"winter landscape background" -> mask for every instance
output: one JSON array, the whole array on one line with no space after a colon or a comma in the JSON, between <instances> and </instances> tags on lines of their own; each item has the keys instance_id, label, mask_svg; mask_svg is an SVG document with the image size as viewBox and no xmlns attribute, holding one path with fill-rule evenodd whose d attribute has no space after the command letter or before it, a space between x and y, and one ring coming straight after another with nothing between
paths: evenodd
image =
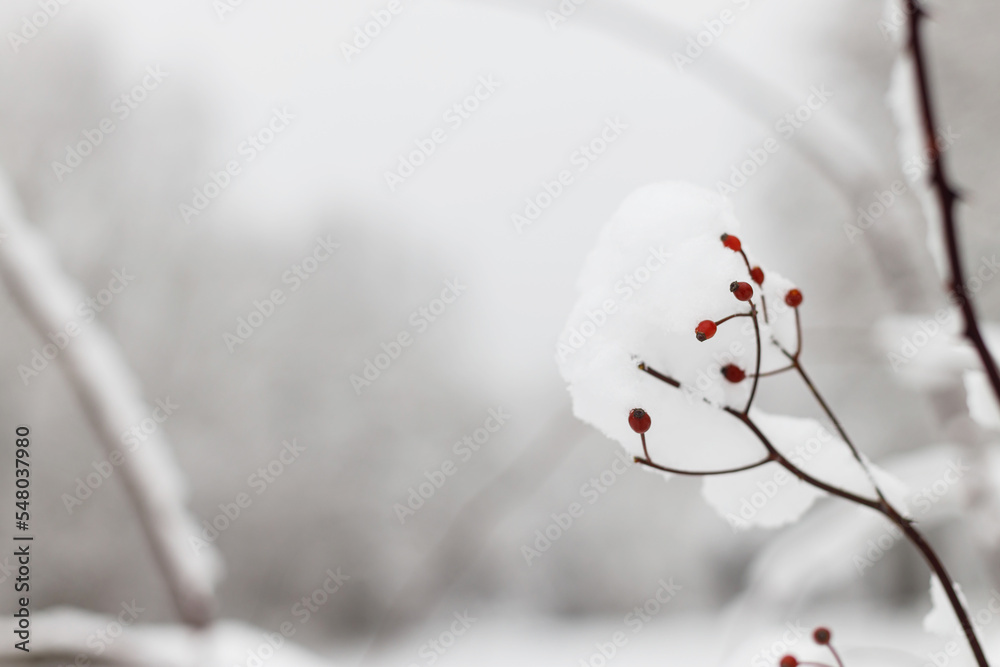
<instances>
[{"instance_id":1,"label":"winter landscape background","mask_svg":"<svg viewBox=\"0 0 1000 667\"><path fill-rule=\"evenodd\" d=\"M926 568L915 552L859 510L827 498L789 528L737 531L704 503L699 479L670 479L618 465L621 447L575 419L555 361L581 267L601 228L628 194L649 182L685 180L713 189L726 182L746 243L804 290L805 362L864 453L908 483L919 520L978 612L1000 598L1000 466L993 437L971 436L960 382L939 370L945 336L913 337L946 301L924 242L927 226L913 192L923 163L899 156L886 94L898 35L881 2L568 0L214 1L14 0L0 7L0 165L26 216L51 245L62 268L94 302L92 316L116 338L150 408L172 405L155 429L168 437L189 486L188 508L203 529L247 497L223 530L201 532L222 557L215 654L182 627L118 472L86 485L107 458L56 358L39 370L31 359L50 339L32 327L7 291L0 291L2 433L28 423L32 428L35 650L50 664L71 664L126 603L143 608L136 622L102 654L136 664L252 663L269 635L291 622L296 632L265 664L424 665L603 665L601 651L618 631L629 637L607 664L774 665L783 647L808 655L811 643L798 628L833 627L848 665L967 664L920 625L931 606ZM1000 236L997 4L970 0L934 6L929 35L935 95L950 139L946 155L967 198L960 216L968 268L993 267ZM760 401L770 411L820 417L806 393L791 379L775 381ZM985 278L975 297L984 321L1000 320L1000 282ZM1000 625L982 619L982 637L994 662L1000 661ZM552 540L538 540L576 501L584 512ZM738 170L766 146L766 159L747 178ZM11 583L5 571L0 607L13 610ZM956 460L965 466L957 484L940 482ZM0 498L13 498L13 476L0 477ZM636 626L635 607L656 611ZM6 640L0 656L19 659Z\"/></svg>"}]
</instances>

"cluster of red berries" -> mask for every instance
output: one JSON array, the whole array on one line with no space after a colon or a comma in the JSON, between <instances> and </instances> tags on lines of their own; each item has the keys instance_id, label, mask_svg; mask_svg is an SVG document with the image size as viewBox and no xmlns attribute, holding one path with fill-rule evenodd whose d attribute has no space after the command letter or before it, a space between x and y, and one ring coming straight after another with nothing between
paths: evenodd
<instances>
[{"instance_id":1,"label":"cluster of red berries","mask_svg":"<svg viewBox=\"0 0 1000 667\"><path fill-rule=\"evenodd\" d=\"M814 630L813 638L816 643L822 646L829 645L831 638L831 634L830 630L824 627L819 627ZM790 654L782 657L779 662L779 667L796 667L800 664L796 657Z\"/></svg>"},{"instance_id":2,"label":"cluster of red berries","mask_svg":"<svg viewBox=\"0 0 1000 667\"><path fill-rule=\"evenodd\" d=\"M754 293L753 288L748 282L734 281L730 285L730 290L738 300L746 302L752 298ZM701 343L713 337L717 331L717 323L711 320L704 320L698 324L695 330L696 337ZM802 293L797 289L792 288L785 296L785 303L792 308L797 308L803 301ZM742 248L740 240L735 235L723 234L721 239L724 246L731 249L735 252L741 252ZM764 271L758 266L750 269L750 275L752 279L758 286L762 286L764 281Z\"/></svg>"}]
</instances>

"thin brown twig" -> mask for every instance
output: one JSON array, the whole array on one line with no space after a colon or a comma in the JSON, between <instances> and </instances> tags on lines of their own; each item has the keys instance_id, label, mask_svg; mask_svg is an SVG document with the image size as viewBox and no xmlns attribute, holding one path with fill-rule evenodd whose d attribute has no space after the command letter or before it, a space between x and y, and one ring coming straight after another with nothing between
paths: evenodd
<instances>
[{"instance_id":1,"label":"thin brown twig","mask_svg":"<svg viewBox=\"0 0 1000 667\"><path fill-rule=\"evenodd\" d=\"M965 335L976 350L998 403L1000 403L1000 373L981 333L975 309L965 285L956 218L956 208L959 198L957 189L952 186L946 172L942 154L935 138L936 117L931 98L930 84L921 29L922 21L927 18L918 0L906 0L909 45L914 64L914 71L918 108L930 161L930 181L940 212L950 274L948 284L958 303L963 315ZM958 616L979 667L987 667L988 663L962 603L942 567L938 573L953 608ZM914 535L907 534L926 556L934 553L920 535L914 531Z\"/></svg>"},{"instance_id":2,"label":"thin brown twig","mask_svg":"<svg viewBox=\"0 0 1000 667\"><path fill-rule=\"evenodd\" d=\"M930 158L930 173L929 180L940 210L949 269L948 286L962 312L964 321L964 334L976 350L998 402L1000 404L1000 371L982 335L974 306L965 284L956 217L956 206L960 198L957 189L951 183L945 168L943 154L935 139L936 115L931 99L929 78L920 26L926 15L918 0L907 0L909 36L909 45L914 63L919 112L924 131L927 150Z\"/></svg>"},{"instance_id":3,"label":"thin brown twig","mask_svg":"<svg viewBox=\"0 0 1000 667\"><path fill-rule=\"evenodd\" d=\"M834 657L838 666L839 667L844 667L844 664L839 654L833 646L833 645L828 643L827 646L831 653Z\"/></svg>"},{"instance_id":4,"label":"thin brown twig","mask_svg":"<svg viewBox=\"0 0 1000 667\"><path fill-rule=\"evenodd\" d=\"M873 482L878 498L872 499L861 496L818 479L801 469L779 452L767 436L750 417L749 404L742 412L725 405L722 410L738 419L752 431L768 452L770 460L760 462L744 468L749 469L771 462L776 462L802 481L830 494L877 511L895 524L918 550L944 587L950 603L962 627L979 667L990 667L975 634L967 611L956 593L954 581L935 551L910 520L893 507ZM792 361L809 388L843 435L839 422L814 385L809 381L797 359L781 348ZM638 368L682 391L684 386L677 380L650 368L643 362ZM759 374L761 335L753 307L752 309L758 353L758 369ZM845 441L871 479L871 472L854 446L845 437ZM669 472L697 475L695 471L682 472L666 468L647 460L645 464Z\"/></svg>"},{"instance_id":5,"label":"thin brown twig","mask_svg":"<svg viewBox=\"0 0 1000 667\"><path fill-rule=\"evenodd\" d=\"M758 377L768 377L777 375L795 369L795 365L791 365L784 367L770 371L762 372L756 375Z\"/></svg>"},{"instance_id":6,"label":"thin brown twig","mask_svg":"<svg viewBox=\"0 0 1000 667\"><path fill-rule=\"evenodd\" d=\"M757 314L756 308L752 300L750 302L751 311L750 312L754 327L756 344L756 360L752 383L751 392L743 412L744 416L748 413L755 397L759 381L760 375L761 358L762 354L760 329Z\"/></svg>"},{"instance_id":7,"label":"thin brown twig","mask_svg":"<svg viewBox=\"0 0 1000 667\"><path fill-rule=\"evenodd\" d=\"M639 457L633 457L634 462L649 467L662 471L681 475L692 476L711 476L735 473L753 469L774 461L775 459L771 454L756 462L729 469L706 471L696 471L674 468L661 465L650 460L648 451L645 458Z\"/></svg>"}]
</instances>

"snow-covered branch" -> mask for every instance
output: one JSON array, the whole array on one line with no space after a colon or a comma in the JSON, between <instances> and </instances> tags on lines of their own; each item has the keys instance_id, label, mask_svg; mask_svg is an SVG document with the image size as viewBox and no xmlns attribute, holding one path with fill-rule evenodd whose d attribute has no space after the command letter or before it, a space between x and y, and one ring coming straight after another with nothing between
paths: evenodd
<instances>
[{"instance_id":1,"label":"snow-covered branch","mask_svg":"<svg viewBox=\"0 0 1000 667\"><path fill-rule=\"evenodd\" d=\"M189 540L195 533L195 523L185 509L186 484L163 430L153 432L141 446L125 455L119 471L157 563L161 569L183 621L199 627L209 623L214 610L214 586L221 563L212 548L195 552ZM0 173L0 232L5 240L0 245L0 276L17 305L40 336L59 330L76 319L76 305L84 299L76 283L63 272L47 240L27 222L8 178ZM98 321L79 326L79 333L68 342L58 358L90 424L109 454L121 445L121 435L142 422L151 412L141 397L141 387L112 336Z\"/></svg>"}]
</instances>

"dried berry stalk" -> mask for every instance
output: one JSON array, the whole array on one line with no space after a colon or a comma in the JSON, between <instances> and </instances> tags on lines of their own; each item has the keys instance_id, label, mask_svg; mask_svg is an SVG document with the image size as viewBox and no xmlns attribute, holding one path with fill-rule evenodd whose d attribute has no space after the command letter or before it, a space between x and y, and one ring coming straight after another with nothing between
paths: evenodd
<instances>
[{"instance_id":1,"label":"dried berry stalk","mask_svg":"<svg viewBox=\"0 0 1000 667\"><path fill-rule=\"evenodd\" d=\"M742 423L754 434L765 450L765 454L760 460L740 467L708 471L685 470L662 465L652 460L646 444L646 435L652 424L651 416L645 410L633 409L629 416L629 424L641 438L644 456L634 458L635 462L664 472L693 476L703 476L729 474L757 468L772 462L782 466L800 480L830 494L877 511L895 524L918 550L943 585L951 605L962 627L979 667L988 667L988 662L976 636L967 611L955 590L954 582L938 555L910 520L901 514L885 497L866 462L831 409L801 365L802 333L799 307L803 301L802 293L794 288L785 294L785 304L793 309L796 323L796 348L794 352L787 350L776 341L772 341L789 361L789 366L761 374L761 332L753 288L748 282L734 281L729 288L736 299L749 305L749 311L739 311L718 321L707 320L700 323L694 332L698 340L707 341L715 335L720 325L737 317L750 317L754 326L756 349L755 370L750 373L731 365L722 370L723 376L730 382L743 382L749 377L752 383L747 401L742 410L723 405L720 409ZM750 415L760 378L791 371L797 373L828 417L858 463L866 473L876 495L874 499L861 496L816 478L801 469L779 451ZM641 371L679 390L685 390L681 382L641 362L636 366ZM737 238L726 234L722 240L724 245L741 254L749 273L754 272Z\"/></svg>"}]
</instances>

